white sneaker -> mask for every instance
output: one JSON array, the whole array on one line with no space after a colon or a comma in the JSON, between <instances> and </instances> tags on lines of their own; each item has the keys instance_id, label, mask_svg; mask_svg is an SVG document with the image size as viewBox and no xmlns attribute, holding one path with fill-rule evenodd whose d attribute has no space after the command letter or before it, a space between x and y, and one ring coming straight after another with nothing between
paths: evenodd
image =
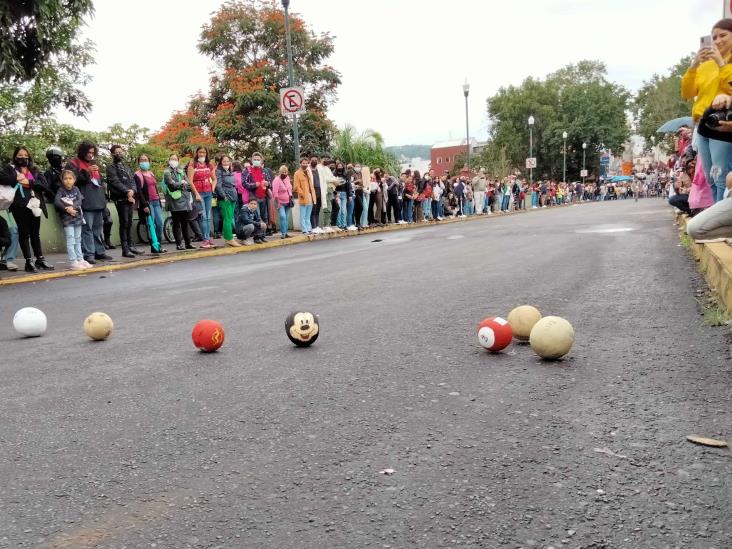
<instances>
[{"instance_id":1,"label":"white sneaker","mask_svg":"<svg viewBox=\"0 0 732 549\"><path fill-rule=\"evenodd\" d=\"M78 271L83 270L86 268L78 261L74 261L70 263L69 268L69 269L73 271Z\"/></svg>"},{"instance_id":2,"label":"white sneaker","mask_svg":"<svg viewBox=\"0 0 732 549\"><path fill-rule=\"evenodd\" d=\"M356 231L358 230L356 226L354 225L350 225L352 226L348 226L347 229L349 231Z\"/></svg>"},{"instance_id":3,"label":"white sneaker","mask_svg":"<svg viewBox=\"0 0 732 549\"><path fill-rule=\"evenodd\" d=\"M466 218L466 215L462 214L458 217L462 218Z\"/></svg>"},{"instance_id":4,"label":"white sneaker","mask_svg":"<svg viewBox=\"0 0 732 549\"><path fill-rule=\"evenodd\" d=\"M401 220L397 222L399 223L397 224L407 224L407 222L403 220Z\"/></svg>"},{"instance_id":5,"label":"white sneaker","mask_svg":"<svg viewBox=\"0 0 732 549\"><path fill-rule=\"evenodd\" d=\"M327 227L323 229L324 234L325 233L331 233L335 232L333 228L331 227Z\"/></svg>"},{"instance_id":6,"label":"white sneaker","mask_svg":"<svg viewBox=\"0 0 732 549\"><path fill-rule=\"evenodd\" d=\"M254 245L254 241L253 238L248 238L242 242L243 245L248 246Z\"/></svg>"},{"instance_id":7,"label":"white sneaker","mask_svg":"<svg viewBox=\"0 0 732 549\"><path fill-rule=\"evenodd\" d=\"M82 260L78 263L85 269L89 269L93 267L93 265L89 263L85 260Z\"/></svg>"},{"instance_id":8,"label":"white sneaker","mask_svg":"<svg viewBox=\"0 0 732 549\"><path fill-rule=\"evenodd\" d=\"M320 234L322 233L322 229L319 227L317 227L312 230L313 235L314 234Z\"/></svg>"}]
</instances>

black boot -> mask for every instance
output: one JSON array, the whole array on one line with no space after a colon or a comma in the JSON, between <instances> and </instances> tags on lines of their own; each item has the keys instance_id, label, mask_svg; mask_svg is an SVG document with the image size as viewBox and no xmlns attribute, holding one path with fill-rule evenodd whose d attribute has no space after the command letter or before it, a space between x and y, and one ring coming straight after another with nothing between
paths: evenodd
<instances>
[{"instance_id":1,"label":"black boot","mask_svg":"<svg viewBox=\"0 0 732 549\"><path fill-rule=\"evenodd\" d=\"M136 257L135 254L133 254L129 248L124 248L122 252L122 257L128 258L132 258Z\"/></svg>"},{"instance_id":2,"label":"black boot","mask_svg":"<svg viewBox=\"0 0 732 549\"><path fill-rule=\"evenodd\" d=\"M105 248L108 250L112 250L116 249L116 246L113 245L109 239L106 239L105 242Z\"/></svg>"},{"instance_id":3,"label":"black boot","mask_svg":"<svg viewBox=\"0 0 732 549\"><path fill-rule=\"evenodd\" d=\"M39 271L38 270L33 263L34 262L30 259L26 259L25 267L25 271L28 272L32 273L36 273Z\"/></svg>"},{"instance_id":4,"label":"black boot","mask_svg":"<svg viewBox=\"0 0 732 549\"><path fill-rule=\"evenodd\" d=\"M35 262L35 267L39 269L46 270L54 270L54 266L47 262L45 258L42 256L38 256Z\"/></svg>"},{"instance_id":5,"label":"black boot","mask_svg":"<svg viewBox=\"0 0 732 549\"><path fill-rule=\"evenodd\" d=\"M138 255L142 255L145 253L140 250L134 247L130 247L129 250L132 254Z\"/></svg>"}]
</instances>

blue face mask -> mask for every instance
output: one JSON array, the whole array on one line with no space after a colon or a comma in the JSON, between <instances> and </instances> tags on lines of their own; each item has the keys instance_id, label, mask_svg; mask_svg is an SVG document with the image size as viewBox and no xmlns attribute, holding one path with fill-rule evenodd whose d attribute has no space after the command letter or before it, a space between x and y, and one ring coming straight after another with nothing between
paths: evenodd
<instances>
[{"instance_id":1,"label":"blue face mask","mask_svg":"<svg viewBox=\"0 0 732 549\"><path fill-rule=\"evenodd\" d=\"M260 167L261 165L261 160L253 160L252 163L253 166L256 167Z\"/></svg>"},{"instance_id":2,"label":"blue face mask","mask_svg":"<svg viewBox=\"0 0 732 549\"><path fill-rule=\"evenodd\" d=\"M150 168L150 163L148 162L140 162L140 168L143 170L149 170Z\"/></svg>"}]
</instances>

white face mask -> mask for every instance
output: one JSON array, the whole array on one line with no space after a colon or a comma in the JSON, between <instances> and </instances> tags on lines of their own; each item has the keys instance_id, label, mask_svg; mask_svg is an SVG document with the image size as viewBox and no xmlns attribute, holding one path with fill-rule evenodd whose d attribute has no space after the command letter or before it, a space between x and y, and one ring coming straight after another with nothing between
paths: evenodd
<instances>
[{"instance_id":1,"label":"white face mask","mask_svg":"<svg viewBox=\"0 0 732 549\"><path fill-rule=\"evenodd\" d=\"M253 160L252 163L253 166L256 167L260 167L261 165L261 160Z\"/></svg>"},{"instance_id":2,"label":"white face mask","mask_svg":"<svg viewBox=\"0 0 732 549\"><path fill-rule=\"evenodd\" d=\"M179 161L175 160L171 160L167 163L169 163L169 165L172 169L176 169L179 165Z\"/></svg>"},{"instance_id":3,"label":"white face mask","mask_svg":"<svg viewBox=\"0 0 732 549\"><path fill-rule=\"evenodd\" d=\"M206 157L204 156L199 156L198 158L198 162L201 163L205 163Z\"/></svg>"}]
</instances>

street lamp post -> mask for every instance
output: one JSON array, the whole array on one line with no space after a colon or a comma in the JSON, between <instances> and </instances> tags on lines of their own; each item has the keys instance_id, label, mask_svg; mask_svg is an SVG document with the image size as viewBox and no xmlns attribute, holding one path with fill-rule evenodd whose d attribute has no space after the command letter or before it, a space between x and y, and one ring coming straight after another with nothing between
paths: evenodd
<instances>
[{"instance_id":1,"label":"street lamp post","mask_svg":"<svg viewBox=\"0 0 732 549\"><path fill-rule=\"evenodd\" d=\"M288 62L288 75L289 87L294 87L294 82L293 59L290 31L289 16L289 8L290 0L280 0L284 9L285 28ZM298 120L297 115L293 115L293 132L295 165L298 165L300 152Z\"/></svg>"},{"instance_id":2,"label":"street lamp post","mask_svg":"<svg viewBox=\"0 0 732 549\"><path fill-rule=\"evenodd\" d=\"M586 167L586 155L587 143L583 142L582 146L583 150L583 174L585 173ZM583 187L585 182L585 178L584 174L582 178L583 185Z\"/></svg>"},{"instance_id":3,"label":"street lamp post","mask_svg":"<svg viewBox=\"0 0 732 549\"><path fill-rule=\"evenodd\" d=\"M535 122L535 118L531 115L528 119L528 123L530 132L530 145L529 158L533 158L533 126ZM533 168L530 168L530 184L533 184Z\"/></svg>"},{"instance_id":4,"label":"street lamp post","mask_svg":"<svg viewBox=\"0 0 732 549\"><path fill-rule=\"evenodd\" d=\"M470 148L469 118L468 99L469 92L470 86L466 77L463 87L463 91L465 99L465 108L466 130L466 162L469 169L470 166L470 157L471 153Z\"/></svg>"},{"instance_id":5,"label":"street lamp post","mask_svg":"<svg viewBox=\"0 0 732 549\"><path fill-rule=\"evenodd\" d=\"M565 130L562 135L563 139L563 182L566 183L566 156L567 150L566 145L566 141L568 137L568 134Z\"/></svg>"}]
</instances>

